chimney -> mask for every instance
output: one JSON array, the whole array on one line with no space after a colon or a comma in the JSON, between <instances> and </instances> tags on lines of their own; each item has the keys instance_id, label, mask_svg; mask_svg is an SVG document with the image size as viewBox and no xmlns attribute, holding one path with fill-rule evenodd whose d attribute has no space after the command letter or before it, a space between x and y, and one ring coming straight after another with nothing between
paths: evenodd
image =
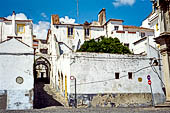
<instances>
[{"instance_id":1,"label":"chimney","mask_svg":"<svg viewBox=\"0 0 170 113\"><path fill-rule=\"evenodd\" d=\"M52 15L51 19L51 23L54 25L55 24L60 24L59 20L59 16L57 15Z\"/></svg>"},{"instance_id":2,"label":"chimney","mask_svg":"<svg viewBox=\"0 0 170 113\"><path fill-rule=\"evenodd\" d=\"M12 35L15 36L16 36L16 29L15 16L15 11L13 11L12 18Z\"/></svg>"},{"instance_id":3,"label":"chimney","mask_svg":"<svg viewBox=\"0 0 170 113\"><path fill-rule=\"evenodd\" d=\"M104 7L99 13L98 16L98 22L101 24L99 25L104 25L106 22L106 11Z\"/></svg>"}]
</instances>

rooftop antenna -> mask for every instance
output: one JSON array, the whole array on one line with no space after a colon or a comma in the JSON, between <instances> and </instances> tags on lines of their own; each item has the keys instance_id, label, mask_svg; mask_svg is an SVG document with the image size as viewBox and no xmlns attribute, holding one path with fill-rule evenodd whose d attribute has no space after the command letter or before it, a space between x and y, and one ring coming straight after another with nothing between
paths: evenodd
<instances>
[{"instance_id":1,"label":"rooftop antenna","mask_svg":"<svg viewBox=\"0 0 170 113\"><path fill-rule=\"evenodd\" d=\"M79 24L79 11L78 4L78 0L77 1L77 21Z\"/></svg>"}]
</instances>

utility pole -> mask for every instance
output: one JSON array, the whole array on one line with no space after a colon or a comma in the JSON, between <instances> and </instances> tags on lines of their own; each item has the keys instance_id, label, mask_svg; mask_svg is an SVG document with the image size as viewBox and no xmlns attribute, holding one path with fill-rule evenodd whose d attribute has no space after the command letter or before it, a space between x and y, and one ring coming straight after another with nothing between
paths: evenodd
<instances>
[{"instance_id":1,"label":"utility pole","mask_svg":"<svg viewBox=\"0 0 170 113\"><path fill-rule=\"evenodd\" d=\"M75 108L77 108L77 100L76 87L76 77L75 79Z\"/></svg>"},{"instance_id":2,"label":"utility pole","mask_svg":"<svg viewBox=\"0 0 170 113\"><path fill-rule=\"evenodd\" d=\"M78 0L77 1L77 21L79 24L79 9L78 4Z\"/></svg>"}]
</instances>

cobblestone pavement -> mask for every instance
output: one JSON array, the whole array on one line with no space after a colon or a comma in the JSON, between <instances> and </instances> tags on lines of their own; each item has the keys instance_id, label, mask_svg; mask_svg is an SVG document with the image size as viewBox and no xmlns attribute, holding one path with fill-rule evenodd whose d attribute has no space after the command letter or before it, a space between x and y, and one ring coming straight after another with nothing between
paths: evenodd
<instances>
[{"instance_id":1,"label":"cobblestone pavement","mask_svg":"<svg viewBox=\"0 0 170 113\"><path fill-rule=\"evenodd\" d=\"M83 108L77 108L79 109L71 108L55 107L52 107L48 108L40 109L28 110L14 111L10 111L0 110L0 113L170 113L170 108L85 108L87 109Z\"/></svg>"}]
</instances>

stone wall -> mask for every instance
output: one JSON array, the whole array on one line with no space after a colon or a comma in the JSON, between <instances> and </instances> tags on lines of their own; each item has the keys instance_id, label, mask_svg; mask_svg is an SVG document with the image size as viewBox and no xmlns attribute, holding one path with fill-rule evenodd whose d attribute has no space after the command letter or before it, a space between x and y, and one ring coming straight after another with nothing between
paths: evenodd
<instances>
[{"instance_id":1,"label":"stone wall","mask_svg":"<svg viewBox=\"0 0 170 113\"><path fill-rule=\"evenodd\" d=\"M152 104L152 97L151 93L124 93L120 94L82 94L84 95L78 94L77 97L77 106L80 107L137 107L151 106ZM70 106L74 106L75 102L74 99L75 95L73 94L70 95L70 100L69 102Z\"/></svg>"},{"instance_id":2,"label":"stone wall","mask_svg":"<svg viewBox=\"0 0 170 113\"><path fill-rule=\"evenodd\" d=\"M0 90L0 109L6 109L7 103L7 91L3 90Z\"/></svg>"}]
</instances>

